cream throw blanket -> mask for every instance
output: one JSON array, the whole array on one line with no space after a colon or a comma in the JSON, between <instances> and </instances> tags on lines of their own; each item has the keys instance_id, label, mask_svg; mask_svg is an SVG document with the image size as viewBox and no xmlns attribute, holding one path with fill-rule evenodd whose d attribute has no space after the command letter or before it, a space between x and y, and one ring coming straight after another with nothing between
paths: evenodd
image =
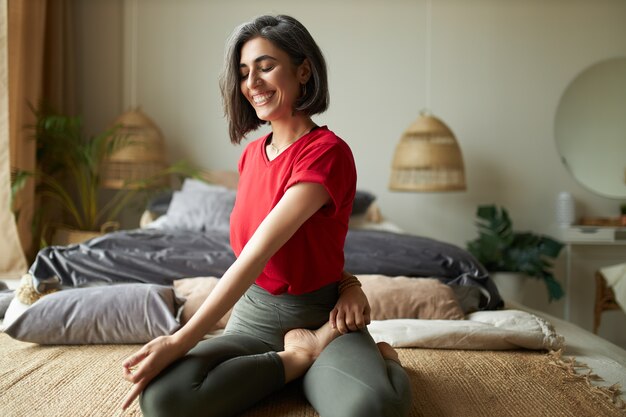
<instances>
[{"instance_id":1,"label":"cream throw blanket","mask_svg":"<svg viewBox=\"0 0 626 417\"><path fill-rule=\"evenodd\" d=\"M615 295L617 304L626 312L626 263L621 264L601 269L601 273L605 278L608 285L612 288Z\"/></svg>"},{"instance_id":2,"label":"cream throw blanket","mask_svg":"<svg viewBox=\"0 0 626 417\"><path fill-rule=\"evenodd\" d=\"M414 347L436 349L485 350L502 350L519 349L542 350L558 350L564 347L564 336L557 334L551 323L533 314L520 310L508 309L510 310L482 311L468 314L464 320L395 319L379 320L372 320L368 326L368 330L376 342L386 342L395 347L402 348ZM205 338L215 337L223 334L223 329L218 329L206 335Z\"/></svg>"},{"instance_id":3,"label":"cream throw blanket","mask_svg":"<svg viewBox=\"0 0 626 417\"><path fill-rule=\"evenodd\" d=\"M378 321L372 321L368 328L372 336L376 342L384 341L395 347L409 347L484 350L527 349L544 350L557 350L563 347L564 341L562 336L556 333L551 323L535 315L519 310L500 310L498 311L481 311L467 315L466 320L435 320L401 319Z\"/></svg>"}]
</instances>

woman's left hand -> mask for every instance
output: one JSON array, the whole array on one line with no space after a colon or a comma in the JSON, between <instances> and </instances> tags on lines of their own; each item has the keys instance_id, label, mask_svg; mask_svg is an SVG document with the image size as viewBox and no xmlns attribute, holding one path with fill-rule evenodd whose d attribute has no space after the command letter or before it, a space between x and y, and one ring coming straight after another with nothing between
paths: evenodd
<instances>
[{"instance_id":1,"label":"woman's left hand","mask_svg":"<svg viewBox=\"0 0 626 417\"><path fill-rule=\"evenodd\" d=\"M356 331L360 329L364 329L370 322L370 307L366 296L360 286L352 286L344 290L341 294L333 310L331 311L329 320L332 327L337 329L340 333L345 334L351 331Z\"/></svg>"}]
</instances>

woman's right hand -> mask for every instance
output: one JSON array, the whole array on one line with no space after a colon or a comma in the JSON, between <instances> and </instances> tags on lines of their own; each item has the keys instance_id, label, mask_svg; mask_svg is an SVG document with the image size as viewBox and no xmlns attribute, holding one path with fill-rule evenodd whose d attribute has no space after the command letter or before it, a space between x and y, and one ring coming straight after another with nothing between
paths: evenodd
<instances>
[{"instance_id":1,"label":"woman's right hand","mask_svg":"<svg viewBox=\"0 0 626 417\"><path fill-rule=\"evenodd\" d=\"M170 364L185 354L187 350L182 347L176 340L175 336L161 336L151 341L145 345L138 351L126 359L123 363L123 375L126 380L133 383L132 388L122 404L122 409L126 410L139 395L152 379Z\"/></svg>"}]
</instances>

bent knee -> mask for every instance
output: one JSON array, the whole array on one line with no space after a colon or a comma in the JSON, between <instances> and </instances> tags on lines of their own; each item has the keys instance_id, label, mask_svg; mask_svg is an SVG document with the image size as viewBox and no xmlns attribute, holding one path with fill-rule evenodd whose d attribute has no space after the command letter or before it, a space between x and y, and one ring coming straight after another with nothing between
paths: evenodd
<instances>
[{"instance_id":1,"label":"bent knee","mask_svg":"<svg viewBox=\"0 0 626 417\"><path fill-rule=\"evenodd\" d=\"M362 386L363 389L344 389L338 396L327 396L327 395L311 397L309 395L309 400L322 417L404 417L408 416L411 404L411 400L410 395L405 395L389 390L376 390Z\"/></svg>"},{"instance_id":2,"label":"bent knee","mask_svg":"<svg viewBox=\"0 0 626 417\"><path fill-rule=\"evenodd\" d=\"M398 393L388 390L384 390L373 392L364 390L358 396L354 396L347 404L341 415L345 417L404 417L408 415L411 401L410 396L406 398Z\"/></svg>"},{"instance_id":3,"label":"bent knee","mask_svg":"<svg viewBox=\"0 0 626 417\"><path fill-rule=\"evenodd\" d=\"M143 391L139 398L139 402L142 412L145 417L159 417L183 415L180 407L184 402L181 396L174 392L169 384L161 384L157 381L153 381Z\"/></svg>"},{"instance_id":4,"label":"bent knee","mask_svg":"<svg viewBox=\"0 0 626 417\"><path fill-rule=\"evenodd\" d=\"M164 380L157 380L150 383L142 393L139 399L140 407L144 417L223 417L231 414L222 409L218 401L211 401L211 398L215 398L213 393L195 389L186 384L174 383L168 382L166 377Z\"/></svg>"}]
</instances>

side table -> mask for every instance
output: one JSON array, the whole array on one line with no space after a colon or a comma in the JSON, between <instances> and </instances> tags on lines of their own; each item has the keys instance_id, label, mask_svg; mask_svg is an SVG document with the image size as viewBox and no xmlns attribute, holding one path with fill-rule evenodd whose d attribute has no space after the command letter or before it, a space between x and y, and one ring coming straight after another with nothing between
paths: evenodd
<instances>
[{"instance_id":1,"label":"side table","mask_svg":"<svg viewBox=\"0 0 626 417\"><path fill-rule=\"evenodd\" d=\"M626 246L626 228L610 227L582 226L573 225L569 227L560 229L560 239L565 245L565 274L564 285L565 289L564 312L564 319L570 321L570 299L572 266L572 255L573 247L578 246L617 246L622 245Z\"/></svg>"}]
</instances>

